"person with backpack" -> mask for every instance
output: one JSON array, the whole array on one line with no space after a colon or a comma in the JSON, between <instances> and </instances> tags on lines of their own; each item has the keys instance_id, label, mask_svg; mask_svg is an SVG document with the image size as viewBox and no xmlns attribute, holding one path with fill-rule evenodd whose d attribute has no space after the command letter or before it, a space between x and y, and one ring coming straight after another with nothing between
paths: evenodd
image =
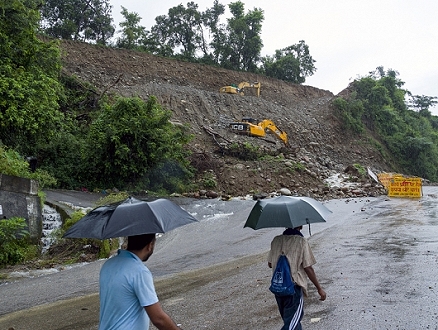
<instances>
[{"instance_id":1,"label":"person with backpack","mask_svg":"<svg viewBox=\"0 0 438 330\"><path fill-rule=\"evenodd\" d=\"M287 228L282 235L275 236L271 244L271 248L268 255L268 266L273 269L273 276L270 290L274 293L280 314L283 320L284 324L281 330L302 330L301 321L304 314L303 303L303 296L307 296L307 277L314 284L322 301L326 300L326 293L319 283L312 265L317 263L308 242L303 236L301 232L302 226L294 228ZM280 291L278 279L290 271L291 278L295 285L292 290L283 288ZM277 268L277 263L282 255L286 256L289 266L284 267L284 263L280 262ZM284 282L287 283L286 278Z\"/></svg>"}]
</instances>

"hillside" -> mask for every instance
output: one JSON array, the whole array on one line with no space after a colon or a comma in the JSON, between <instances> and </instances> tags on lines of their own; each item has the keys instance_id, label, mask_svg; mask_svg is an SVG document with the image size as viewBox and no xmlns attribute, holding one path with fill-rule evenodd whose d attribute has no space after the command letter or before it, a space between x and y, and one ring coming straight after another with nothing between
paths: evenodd
<instances>
[{"instance_id":1,"label":"hillside","mask_svg":"<svg viewBox=\"0 0 438 330\"><path fill-rule=\"evenodd\" d=\"M333 114L330 105L335 96L331 92L308 86L298 85L250 73L232 71L210 66L182 62L133 51L109 49L84 43L62 41L64 73L73 75L96 86L102 92L120 94L124 96L138 96L144 100L154 94L163 106L173 112L172 121L190 125L191 132L195 137L189 146L194 153L192 162L199 168L208 172L202 178L210 178L217 182L216 187L209 187L221 195L244 195L252 193L269 193L284 188L301 195L327 197L362 196L378 193L377 188L362 184L360 189L326 189L323 180L337 173L342 173L353 164L369 167L377 172L390 170L389 166L366 138L359 140L342 131L338 121ZM259 120L270 119L288 135L290 147L285 147L281 141L272 136L265 139L235 134L228 129L228 123L243 117L251 117ZM232 142L248 142L261 148L267 154L285 156L280 160L243 161L229 155L226 151ZM261 82L261 97L251 96L251 89L246 92L245 96L219 93L220 87L243 81ZM296 169L296 163L301 163L300 169Z\"/></svg>"}]
</instances>

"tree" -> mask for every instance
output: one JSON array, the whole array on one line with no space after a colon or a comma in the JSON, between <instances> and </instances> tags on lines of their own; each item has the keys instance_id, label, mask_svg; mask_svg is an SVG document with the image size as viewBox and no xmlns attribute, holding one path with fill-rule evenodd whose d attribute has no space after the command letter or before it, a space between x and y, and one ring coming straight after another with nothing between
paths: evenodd
<instances>
[{"instance_id":1,"label":"tree","mask_svg":"<svg viewBox=\"0 0 438 330\"><path fill-rule=\"evenodd\" d=\"M397 127L405 120L406 112L405 96L406 92L402 87L405 83L398 78L398 72L391 69L385 71L381 65L374 71L370 72L367 76L355 81L351 85L357 93L358 99L363 99L364 108L363 119L368 128L374 131L380 131L381 134L392 134L396 131L402 130L402 127ZM394 121L388 121L388 116L394 117ZM397 124L396 121L402 121Z\"/></svg>"},{"instance_id":2,"label":"tree","mask_svg":"<svg viewBox=\"0 0 438 330\"><path fill-rule=\"evenodd\" d=\"M168 10L168 15L161 15L155 18L156 23L147 34L143 43L144 49L158 55L180 58L191 61L200 61L210 64L216 64L229 69L256 72L261 50L263 45L260 37L262 20L264 20L263 11L259 8L244 14L244 4L239 1L228 5L233 16L227 20L227 25L220 24L220 16L224 14L225 7L215 0L213 6L204 12L198 11L198 5L193 2L187 3L187 7L181 4Z\"/></svg>"},{"instance_id":3,"label":"tree","mask_svg":"<svg viewBox=\"0 0 438 330\"><path fill-rule=\"evenodd\" d=\"M224 24L220 24L220 16L225 13L225 6L219 3L218 0L215 0L212 8L206 10L202 15L202 20L203 24L208 30L208 38L203 34L202 37L201 49L203 54L203 62L215 64L219 64L219 59L225 45L227 36ZM207 40L207 38L211 40L209 43Z\"/></svg>"},{"instance_id":4,"label":"tree","mask_svg":"<svg viewBox=\"0 0 438 330\"><path fill-rule=\"evenodd\" d=\"M170 8L168 12L168 16L163 15L156 17L156 25L151 28L151 33L157 36L158 42L166 48L172 49L175 54L175 50L179 50L179 57L185 59L192 60L196 58L196 52L202 43L202 23L201 14L198 10L198 5L193 2L187 3L187 8L181 4L175 7Z\"/></svg>"},{"instance_id":5,"label":"tree","mask_svg":"<svg viewBox=\"0 0 438 330\"><path fill-rule=\"evenodd\" d=\"M428 117L432 116L431 115L429 108L434 106L438 103L438 99L437 97L421 95L413 95L410 93L408 93L410 100L409 104L411 108L415 111L417 111L422 115Z\"/></svg>"},{"instance_id":6,"label":"tree","mask_svg":"<svg viewBox=\"0 0 438 330\"><path fill-rule=\"evenodd\" d=\"M389 69L385 72L383 66L379 66L376 70L375 79L379 81L379 85L383 86L387 90L389 98L391 99L392 105L395 109L401 113L405 112L407 109L406 105L405 100L406 91L402 87L405 83L400 79L398 78L399 72L393 69ZM380 77L381 78L377 78L377 71ZM371 78L373 75L371 72Z\"/></svg>"},{"instance_id":7,"label":"tree","mask_svg":"<svg viewBox=\"0 0 438 330\"><path fill-rule=\"evenodd\" d=\"M191 61L200 61L210 64L219 64L219 60L224 51L224 46L227 42L227 35L224 25L219 23L220 17L225 11L225 6L219 4L218 0L214 0L213 7L203 12L198 11L198 5L193 2L187 3L187 7L180 5L169 9L168 15L161 15L155 18L156 23L147 34L143 42L144 49L158 55L172 57L176 57Z\"/></svg>"},{"instance_id":8,"label":"tree","mask_svg":"<svg viewBox=\"0 0 438 330\"><path fill-rule=\"evenodd\" d=\"M227 31L228 33L226 43L223 48L220 58L220 64L224 67L233 70L238 70L254 72L257 70L257 64L260 59L260 55L263 44L260 36L262 25L264 19L263 10L255 8L244 15L244 4L239 1L229 4L229 8L233 17L227 19Z\"/></svg>"},{"instance_id":9,"label":"tree","mask_svg":"<svg viewBox=\"0 0 438 330\"><path fill-rule=\"evenodd\" d=\"M93 40L100 44L107 44L109 39L113 36L115 29L112 25L111 11L112 7L108 0L46 0L41 10L42 20L41 25L44 32L51 37L72 40L79 40L84 41Z\"/></svg>"},{"instance_id":10,"label":"tree","mask_svg":"<svg viewBox=\"0 0 438 330\"><path fill-rule=\"evenodd\" d=\"M56 132L62 123L63 115L59 110L58 99L61 92L61 87L58 81L61 66L59 48L56 42L43 42L36 37L40 17L39 12L40 1L34 0L12 0L1 2L0 7L0 140L9 147L15 148L24 154L30 154L38 142L49 140Z\"/></svg>"},{"instance_id":11,"label":"tree","mask_svg":"<svg viewBox=\"0 0 438 330\"><path fill-rule=\"evenodd\" d=\"M113 36L116 28L112 25L113 19L111 15L112 6L109 4L109 0L95 0L92 2L93 14L90 18L88 27L84 31L85 40L92 40L97 42L98 44L107 45L109 41Z\"/></svg>"},{"instance_id":12,"label":"tree","mask_svg":"<svg viewBox=\"0 0 438 330\"><path fill-rule=\"evenodd\" d=\"M313 75L316 70L314 64L315 62L309 52L309 48L302 39L298 44L292 45L276 51L274 56L267 56L262 59L263 72L268 76L294 83L301 84L305 82L306 77Z\"/></svg>"},{"instance_id":13,"label":"tree","mask_svg":"<svg viewBox=\"0 0 438 330\"><path fill-rule=\"evenodd\" d=\"M144 39L146 34L146 30L144 26L139 25L141 18L137 13L133 12L129 12L123 5L121 13L125 20L120 23L120 27L123 29L119 32L122 32L121 37L117 39L116 46L122 48L131 49L138 48Z\"/></svg>"}]
</instances>

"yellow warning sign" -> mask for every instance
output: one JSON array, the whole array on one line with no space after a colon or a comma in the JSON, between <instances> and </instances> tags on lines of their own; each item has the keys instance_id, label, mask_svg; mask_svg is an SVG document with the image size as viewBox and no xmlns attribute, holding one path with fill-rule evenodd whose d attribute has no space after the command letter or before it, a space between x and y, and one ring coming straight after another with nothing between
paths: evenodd
<instances>
[{"instance_id":1,"label":"yellow warning sign","mask_svg":"<svg viewBox=\"0 0 438 330\"><path fill-rule=\"evenodd\" d=\"M377 175L380 182L386 189L389 189L389 185L391 180L394 178L399 177L403 178L403 176L402 174L394 173L381 173Z\"/></svg>"},{"instance_id":2,"label":"yellow warning sign","mask_svg":"<svg viewBox=\"0 0 438 330\"><path fill-rule=\"evenodd\" d=\"M395 197L422 197L422 183L421 178L416 177L412 178L407 178L400 175L398 176L394 176L388 180L388 196Z\"/></svg>"}]
</instances>

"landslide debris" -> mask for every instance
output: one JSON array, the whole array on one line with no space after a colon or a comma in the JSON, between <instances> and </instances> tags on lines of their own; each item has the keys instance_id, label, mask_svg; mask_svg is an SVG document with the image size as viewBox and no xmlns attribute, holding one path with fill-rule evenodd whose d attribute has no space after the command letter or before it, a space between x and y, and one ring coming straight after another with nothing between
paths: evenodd
<instances>
[{"instance_id":1,"label":"landslide debris","mask_svg":"<svg viewBox=\"0 0 438 330\"><path fill-rule=\"evenodd\" d=\"M76 41L61 41L64 72L91 84L103 93L114 93L124 96L137 96L145 100L153 94L163 106L172 111L172 122L190 125L190 131L195 137L189 146L193 153L192 162L200 171L197 181L202 189L194 195L210 192L210 196L241 196L249 194L268 194L282 189L286 193L329 198L375 195L385 191L366 176L347 175L347 179L358 181L357 185L338 184L330 186L325 180L339 173L345 181L345 172L355 164L365 168L369 167L375 172L390 171L389 165L367 137L357 138L342 130L339 121L334 114L330 103L336 96L329 91L309 86L294 84L252 73L232 71L216 67L173 60L135 51L106 48ZM269 119L288 134L289 143L287 147L278 139L271 135L266 138L260 138L236 134L228 129L228 123L241 120L245 116L260 120ZM244 95L218 93L222 86L237 84L244 81L261 83L261 94L258 98L248 89ZM256 147L259 156L256 160L238 158L248 151L247 144Z\"/></svg>"}]
</instances>

